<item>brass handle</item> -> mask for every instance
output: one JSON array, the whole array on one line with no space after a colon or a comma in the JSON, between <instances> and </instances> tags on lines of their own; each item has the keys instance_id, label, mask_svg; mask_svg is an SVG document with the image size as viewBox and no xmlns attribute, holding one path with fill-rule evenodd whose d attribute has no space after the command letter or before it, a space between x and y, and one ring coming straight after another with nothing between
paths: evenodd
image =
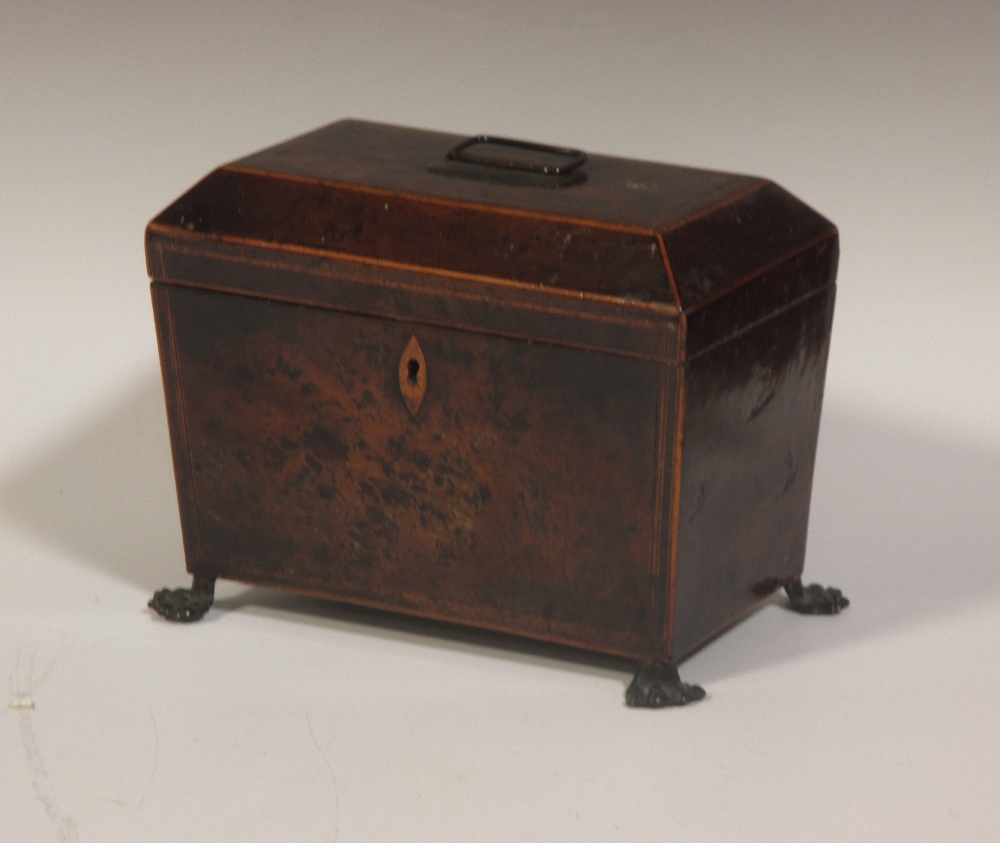
<instances>
[{"instance_id":1,"label":"brass handle","mask_svg":"<svg viewBox=\"0 0 1000 843\"><path fill-rule=\"evenodd\" d=\"M415 417L421 405L425 395L427 386L427 366L421 347L415 336L411 337L399 361L398 373L400 390L405 403L411 415Z\"/></svg>"}]
</instances>

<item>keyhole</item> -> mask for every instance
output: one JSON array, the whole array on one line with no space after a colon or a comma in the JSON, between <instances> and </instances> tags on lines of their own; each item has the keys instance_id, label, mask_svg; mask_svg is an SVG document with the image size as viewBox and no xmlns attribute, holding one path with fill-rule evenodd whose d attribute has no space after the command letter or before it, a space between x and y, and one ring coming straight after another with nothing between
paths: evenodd
<instances>
[{"instance_id":1,"label":"keyhole","mask_svg":"<svg viewBox=\"0 0 1000 843\"><path fill-rule=\"evenodd\" d=\"M400 358L398 365L398 377L401 394L411 415L415 417L422 403L427 387L427 370L423 352L415 336L411 337Z\"/></svg>"}]
</instances>

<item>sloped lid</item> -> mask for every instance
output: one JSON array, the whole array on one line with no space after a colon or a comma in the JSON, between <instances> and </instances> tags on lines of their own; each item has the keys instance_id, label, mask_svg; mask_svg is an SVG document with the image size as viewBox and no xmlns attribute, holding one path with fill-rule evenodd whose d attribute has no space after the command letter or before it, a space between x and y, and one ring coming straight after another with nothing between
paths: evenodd
<instances>
[{"instance_id":1,"label":"sloped lid","mask_svg":"<svg viewBox=\"0 0 1000 843\"><path fill-rule=\"evenodd\" d=\"M753 177L582 153L488 138L471 138L346 119L252 155L214 171L157 217L149 230L161 235L178 234L351 255L400 264L693 310L744 281L759 269L837 232L830 223L773 183Z\"/></svg>"}]
</instances>

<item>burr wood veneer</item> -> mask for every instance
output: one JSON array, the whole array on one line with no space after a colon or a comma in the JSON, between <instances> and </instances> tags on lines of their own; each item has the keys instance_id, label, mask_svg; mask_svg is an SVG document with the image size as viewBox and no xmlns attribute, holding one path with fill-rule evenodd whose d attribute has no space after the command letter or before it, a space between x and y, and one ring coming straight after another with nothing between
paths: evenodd
<instances>
[{"instance_id":1,"label":"burr wood veneer","mask_svg":"<svg viewBox=\"0 0 1000 843\"><path fill-rule=\"evenodd\" d=\"M207 611L218 576L628 657L641 664L627 698L633 705L676 705L703 693L678 681L675 664L784 586L801 612L835 612L847 604L837 590L801 586L811 485L835 291L838 239L833 225L770 181L479 137L471 138L344 120L215 170L150 223L146 239L186 557L193 589L158 592L151 605L173 619L194 619Z\"/></svg>"}]
</instances>

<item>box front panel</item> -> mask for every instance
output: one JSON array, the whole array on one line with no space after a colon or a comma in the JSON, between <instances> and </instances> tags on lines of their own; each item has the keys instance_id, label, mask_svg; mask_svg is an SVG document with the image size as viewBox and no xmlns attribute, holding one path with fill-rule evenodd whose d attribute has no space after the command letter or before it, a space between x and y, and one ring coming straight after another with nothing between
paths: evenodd
<instances>
[{"instance_id":1,"label":"box front panel","mask_svg":"<svg viewBox=\"0 0 1000 843\"><path fill-rule=\"evenodd\" d=\"M647 653L657 621L652 584L661 574L656 512L664 381L662 363L162 284L165 295L190 460L188 490L196 516L185 520L190 571L282 587L629 656ZM405 400L407 373L427 386L414 413ZM402 358L409 345L420 374Z\"/></svg>"}]
</instances>

